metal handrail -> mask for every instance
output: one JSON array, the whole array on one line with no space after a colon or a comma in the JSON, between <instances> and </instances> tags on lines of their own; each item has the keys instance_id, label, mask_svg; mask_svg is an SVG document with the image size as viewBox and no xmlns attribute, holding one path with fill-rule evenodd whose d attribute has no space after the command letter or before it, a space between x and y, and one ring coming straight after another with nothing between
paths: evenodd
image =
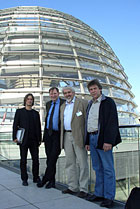
<instances>
[{"instance_id":1,"label":"metal handrail","mask_svg":"<svg viewBox=\"0 0 140 209\"><path fill-rule=\"evenodd\" d=\"M131 128L140 127L140 124L137 124L133 125L120 125L119 128Z\"/></svg>"}]
</instances>

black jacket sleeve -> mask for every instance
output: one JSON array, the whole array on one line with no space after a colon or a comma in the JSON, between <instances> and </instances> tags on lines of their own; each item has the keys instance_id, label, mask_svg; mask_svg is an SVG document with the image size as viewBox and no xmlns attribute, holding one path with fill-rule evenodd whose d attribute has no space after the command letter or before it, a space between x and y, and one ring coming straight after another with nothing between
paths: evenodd
<instances>
[{"instance_id":1,"label":"black jacket sleeve","mask_svg":"<svg viewBox=\"0 0 140 209\"><path fill-rule=\"evenodd\" d=\"M19 120L20 116L19 117L20 112L19 114L19 109L17 109L15 115L13 125L13 132L12 137L14 141L16 139L16 135L18 128L19 124Z\"/></svg>"}]
</instances>

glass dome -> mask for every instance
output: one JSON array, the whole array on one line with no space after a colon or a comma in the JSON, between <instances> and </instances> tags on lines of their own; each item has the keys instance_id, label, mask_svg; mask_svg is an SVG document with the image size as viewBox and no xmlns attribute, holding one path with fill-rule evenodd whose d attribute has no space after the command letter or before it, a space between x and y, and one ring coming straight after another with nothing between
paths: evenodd
<instances>
[{"instance_id":1,"label":"glass dome","mask_svg":"<svg viewBox=\"0 0 140 209\"><path fill-rule=\"evenodd\" d=\"M113 98L117 105L120 124L135 124L137 118L136 105L133 100L134 96L131 90L131 86L128 81L128 77L125 73L123 68L114 52L105 40L94 30L86 24L72 16L55 10L36 6L37 7L17 7L0 10L0 88L0 122L2 130L11 130L14 116L15 110L23 105L23 99L26 94L30 92L35 96L35 104L34 108L40 112L41 120L43 126L45 111L45 103L49 100L48 93L49 88L56 85L60 90L60 94L62 97L62 88L65 86L70 86L75 88L76 94L79 97L90 99L90 97L86 86L88 81L95 78L99 79L103 87L103 93Z\"/></svg>"}]
</instances>

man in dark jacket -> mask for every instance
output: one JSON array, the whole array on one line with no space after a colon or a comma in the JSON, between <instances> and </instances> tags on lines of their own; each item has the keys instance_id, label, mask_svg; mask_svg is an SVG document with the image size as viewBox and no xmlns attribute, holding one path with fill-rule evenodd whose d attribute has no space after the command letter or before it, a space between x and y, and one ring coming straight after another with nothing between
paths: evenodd
<instances>
[{"instance_id":1,"label":"man in dark jacket","mask_svg":"<svg viewBox=\"0 0 140 209\"><path fill-rule=\"evenodd\" d=\"M28 186L27 161L28 148L30 151L33 162L33 166L32 170L33 176L33 182L37 184L40 180L39 175L39 146L41 143L41 129L40 118L39 113L31 107L34 105L34 96L30 93L25 96L24 101L24 108L18 109L16 111L13 126L13 141L17 143L18 144L17 134L18 128L24 128L25 130L23 140L21 144L19 144L20 150L20 155L21 159L20 160L21 178L23 182L21 183L25 186Z\"/></svg>"},{"instance_id":2,"label":"man in dark jacket","mask_svg":"<svg viewBox=\"0 0 140 209\"><path fill-rule=\"evenodd\" d=\"M46 103L46 115L44 133L43 139L45 146L45 150L47 157L47 167L44 175L42 179L42 181L37 184L38 187L42 187L46 184L45 188L48 189L53 187L54 189L55 185L55 181L56 167L57 160L59 155L61 151L60 146L60 107L63 103L66 100L59 98L59 89L56 87L51 87L49 90L49 94L51 99L50 101Z\"/></svg>"},{"instance_id":3,"label":"man in dark jacket","mask_svg":"<svg viewBox=\"0 0 140 209\"><path fill-rule=\"evenodd\" d=\"M114 146L121 142L118 123L118 117L115 102L110 98L102 94L102 87L98 80L94 79L88 83L88 89L90 93L93 98L89 103L87 110L86 135L86 150L90 150L91 154L93 170L94 168L96 175L95 191L93 195L87 198L90 201L102 201L100 207L112 207L115 194L115 174L113 158L112 150L113 146Z\"/></svg>"}]
</instances>

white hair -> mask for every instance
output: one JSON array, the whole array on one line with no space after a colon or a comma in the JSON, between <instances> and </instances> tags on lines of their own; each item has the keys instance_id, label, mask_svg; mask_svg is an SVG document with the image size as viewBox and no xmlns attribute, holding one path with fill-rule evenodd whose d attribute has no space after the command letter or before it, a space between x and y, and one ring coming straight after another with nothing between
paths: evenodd
<instances>
[{"instance_id":1,"label":"white hair","mask_svg":"<svg viewBox=\"0 0 140 209\"><path fill-rule=\"evenodd\" d=\"M70 90L74 93L75 93L75 89L71 87L67 86L68 87L63 87L62 91L64 94L64 90Z\"/></svg>"}]
</instances>

